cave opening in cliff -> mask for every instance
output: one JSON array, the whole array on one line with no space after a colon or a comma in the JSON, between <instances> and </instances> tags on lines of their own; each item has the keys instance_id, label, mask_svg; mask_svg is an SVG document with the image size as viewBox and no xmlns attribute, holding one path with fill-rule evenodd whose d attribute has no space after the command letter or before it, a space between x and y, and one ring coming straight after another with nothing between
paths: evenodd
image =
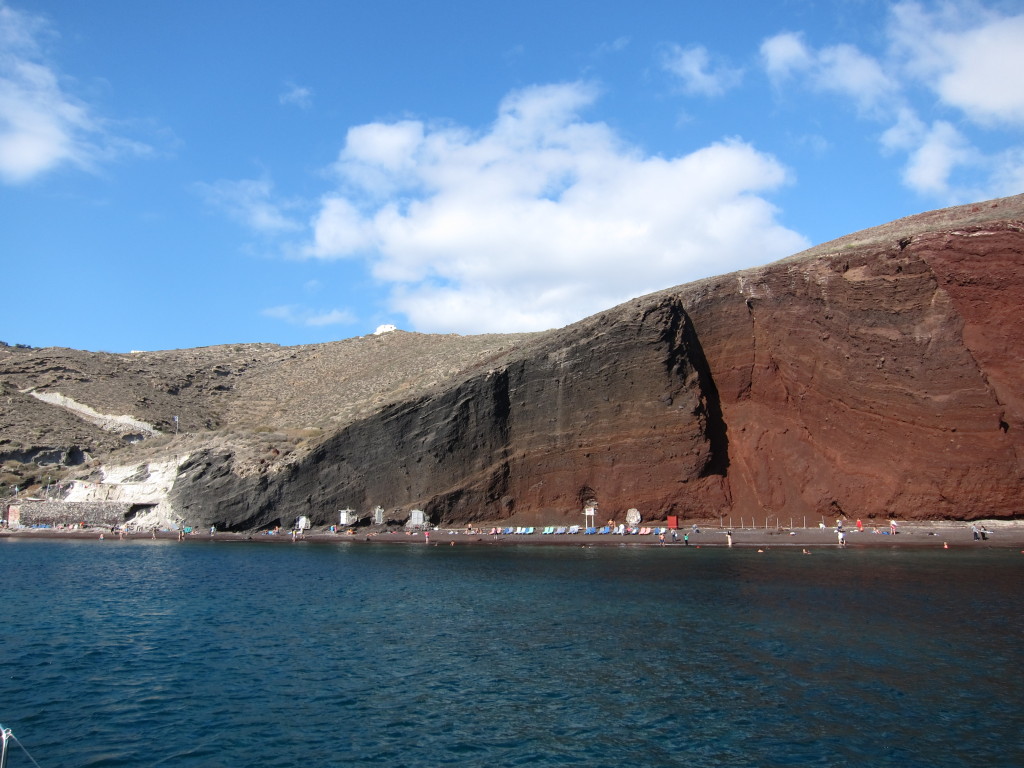
<instances>
[{"instance_id":1,"label":"cave opening in cliff","mask_svg":"<svg viewBox=\"0 0 1024 768\"><path fill-rule=\"evenodd\" d=\"M144 513L148 512L156 507L156 504L147 504L139 503L137 504L132 504L129 509L125 514L126 519L130 519Z\"/></svg>"}]
</instances>

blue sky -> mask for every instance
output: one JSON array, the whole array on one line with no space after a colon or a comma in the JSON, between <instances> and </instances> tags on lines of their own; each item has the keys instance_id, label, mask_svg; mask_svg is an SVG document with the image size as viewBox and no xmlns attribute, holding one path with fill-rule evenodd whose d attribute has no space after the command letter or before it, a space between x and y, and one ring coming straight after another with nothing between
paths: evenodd
<instances>
[{"instance_id":1,"label":"blue sky","mask_svg":"<svg viewBox=\"0 0 1024 768\"><path fill-rule=\"evenodd\" d=\"M0 241L6 309L0 339L13 343L118 352L243 342L314 343L365 334L386 323L428 333L477 333L555 328L640 294L778 259L820 242L923 210L1024 192L1024 3L767 0L760 2L449 1L419 2L116 0L0 0Z\"/></svg>"}]
</instances>

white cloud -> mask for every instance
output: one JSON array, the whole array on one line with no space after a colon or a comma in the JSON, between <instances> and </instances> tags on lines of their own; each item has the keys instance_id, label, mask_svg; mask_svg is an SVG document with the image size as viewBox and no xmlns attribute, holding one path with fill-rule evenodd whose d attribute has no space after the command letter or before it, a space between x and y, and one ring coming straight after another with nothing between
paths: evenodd
<instances>
[{"instance_id":1,"label":"white cloud","mask_svg":"<svg viewBox=\"0 0 1024 768\"><path fill-rule=\"evenodd\" d=\"M892 97L899 89L898 83L887 74L880 62L851 45L841 44L815 50L807 47L800 34L786 32L764 40L760 49L763 65L767 73L777 84L787 77L803 76L814 90L833 93L852 98L862 113L874 112L882 101Z\"/></svg>"},{"instance_id":2,"label":"white cloud","mask_svg":"<svg viewBox=\"0 0 1024 768\"><path fill-rule=\"evenodd\" d=\"M1024 154L1024 146L1006 146L1005 139L986 133L987 128L1024 126L1024 80L1015 74L1024 68L1024 14L1005 16L972 0L930 3L903 2L892 5L887 32L889 44L884 56L874 57L850 45L840 44L816 49L806 44L800 33L784 32L764 41L761 46L762 65L776 87L789 83L821 93L833 93L849 99L859 116L887 126L879 136L883 151L905 153L902 182L914 191L947 204L1020 192L1018 159ZM965 117L954 122L948 118L952 107ZM921 84L935 97L921 98Z\"/></svg>"},{"instance_id":3,"label":"white cloud","mask_svg":"<svg viewBox=\"0 0 1024 768\"><path fill-rule=\"evenodd\" d=\"M417 121L406 121L389 124L375 123L351 128L347 133L345 148L340 152L336 170L339 176L366 193L373 193L383 197L390 194L399 186L408 181L410 171L415 168L416 158L415 153L419 152L423 142L424 126Z\"/></svg>"},{"instance_id":4,"label":"white cloud","mask_svg":"<svg viewBox=\"0 0 1024 768\"><path fill-rule=\"evenodd\" d=\"M884 149L891 150L910 150L921 142L927 131L927 128L915 111L908 106L904 106L896 111L896 122L881 135L881 142Z\"/></svg>"},{"instance_id":5,"label":"white cloud","mask_svg":"<svg viewBox=\"0 0 1024 768\"><path fill-rule=\"evenodd\" d=\"M1024 70L1024 14L1003 16L976 3L944 3L935 10L929 10L916 1L894 5L889 30L894 55L903 65L910 76L918 79L935 92L942 102L959 110L970 120L982 125L1024 126L1024 79L1018 74Z\"/></svg>"},{"instance_id":6,"label":"white cloud","mask_svg":"<svg viewBox=\"0 0 1024 768\"><path fill-rule=\"evenodd\" d=\"M345 325L352 324L356 319L350 311L335 309L320 311L296 305L281 305L265 309L260 313L267 317L284 321L290 324L311 327L321 327L331 325Z\"/></svg>"},{"instance_id":7,"label":"white cloud","mask_svg":"<svg viewBox=\"0 0 1024 768\"><path fill-rule=\"evenodd\" d=\"M59 73L46 62L38 39L49 31L44 20L0 4L0 180L8 184L22 184L63 165L91 168L96 161L127 153L142 153L149 149L143 145L110 135L102 121L93 115L87 105L66 92L61 85Z\"/></svg>"},{"instance_id":8,"label":"white cloud","mask_svg":"<svg viewBox=\"0 0 1024 768\"><path fill-rule=\"evenodd\" d=\"M273 187L270 181L265 179L222 180L212 183L199 183L195 185L207 202L224 211L237 221L259 232L266 233L278 233L292 231L302 228L299 223L289 218L282 210L282 205L272 200Z\"/></svg>"},{"instance_id":9,"label":"white cloud","mask_svg":"<svg viewBox=\"0 0 1024 768\"><path fill-rule=\"evenodd\" d=\"M910 154L903 178L909 187L921 193L934 195L940 197L955 197L959 194L951 189L950 178L954 170L959 166L972 165L976 160L976 152L958 130L948 122L936 121L925 133L917 146Z\"/></svg>"},{"instance_id":10,"label":"white cloud","mask_svg":"<svg viewBox=\"0 0 1024 768\"><path fill-rule=\"evenodd\" d=\"M306 110L312 106L312 100L313 92L311 88L296 85L293 83L287 83L287 90L279 95L278 100L281 105L294 105Z\"/></svg>"},{"instance_id":11,"label":"white cloud","mask_svg":"<svg viewBox=\"0 0 1024 768\"><path fill-rule=\"evenodd\" d=\"M375 278L392 285L393 307L405 313L417 330L475 332L538 329L562 325L639 294L788 255L808 245L802 237L778 224L775 210L761 195L787 182L787 172L775 159L738 140L722 141L677 158L650 156L622 141L605 123L584 121L579 113L596 99L596 90L586 83L531 87L508 95L489 129L479 133L457 126L432 127L416 121L361 126L351 129L338 161L339 190L326 197L313 221L313 237L306 254L322 258L367 257Z\"/></svg>"},{"instance_id":12,"label":"white cloud","mask_svg":"<svg viewBox=\"0 0 1024 768\"><path fill-rule=\"evenodd\" d=\"M760 50L761 56L766 70L772 79L777 80L787 77L798 71L803 71L813 66L814 57L803 41L801 34L788 32L781 33L763 41Z\"/></svg>"},{"instance_id":13,"label":"white cloud","mask_svg":"<svg viewBox=\"0 0 1024 768\"><path fill-rule=\"evenodd\" d=\"M307 255L325 258L341 257L355 255L363 251L371 245L372 226L349 200L341 197L331 197L323 200L319 211L312 222L314 242L305 249Z\"/></svg>"},{"instance_id":14,"label":"white cloud","mask_svg":"<svg viewBox=\"0 0 1024 768\"><path fill-rule=\"evenodd\" d=\"M823 91L832 91L852 97L861 110L869 111L878 107L880 102L890 97L899 90L899 86L883 69L882 65L872 57L865 54L852 45L842 44L821 49L818 55L818 68L815 74L816 86Z\"/></svg>"},{"instance_id":15,"label":"white cloud","mask_svg":"<svg viewBox=\"0 0 1024 768\"><path fill-rule=\"evenodd\" d=\"M691 95L719 96L740 83L742 71L721 64L712 65L711 56L706 47L697 45L684 48L673 44L662 54L662 67L681 80L683 91Z\"/></svg>"}]
</instances>

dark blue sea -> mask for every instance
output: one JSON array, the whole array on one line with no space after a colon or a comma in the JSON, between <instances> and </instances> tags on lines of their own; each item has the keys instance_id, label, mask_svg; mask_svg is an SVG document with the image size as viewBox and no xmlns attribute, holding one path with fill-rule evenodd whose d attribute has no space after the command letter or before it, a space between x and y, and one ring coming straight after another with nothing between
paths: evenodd
<instances>
[{"instance_id":1,"label":"dark blue sea","mask_svg":"<svg viewBox=\"0 0 1024 768\"><path fill-rule=\"evenodd\" d=\"M1024 766L1024 615L1021 596L1024 555L1014 550L821 550L808 558L795 549L597 548L135 541L49 541L0 539L3 588L0 723L11 729L41 768L89 766L539 766ZM32 765L15 745L9 768Z\"/></svg>"}]
</instances>

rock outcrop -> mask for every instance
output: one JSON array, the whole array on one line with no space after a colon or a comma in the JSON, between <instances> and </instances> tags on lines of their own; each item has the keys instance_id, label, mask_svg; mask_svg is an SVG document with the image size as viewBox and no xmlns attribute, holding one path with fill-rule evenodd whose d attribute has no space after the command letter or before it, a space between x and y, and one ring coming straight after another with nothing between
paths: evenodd
<instances>
[{"instance_id":1,"label":"rock outcrop","mask_svg":"<svg viewBox=\"0 0 1024 768\"><path fill-rule=\"evenodd\" d=\"M838 240L767 266L710 279L645 296L557 331L512 336L442 337L400 333L293 349L252 344L226 362L228 348L208 348L190 374L200 395L189 402L190 434L118 449L119 456L187 454L169 494L169 507L190 523L237 530L291 523L301 514L320 524L336 522L337 509L383 507L396 519L419 507L439 524L512 518L527 523L580 521L583 502L597 500L600 518L620 518L634 506L648 519L743 517L768 524L836 516L969 519L1019 516L1024 485L1024 342L1024 196L915 216ZM101 403L90 401L85 383L66 393L55 380L45 386L106 413L126 413L166 428L168 420L126 406L141 403L139 381L125 381L123 402L108 387ZM42 385L29 372L45 368L46 349L0 355L0 376L19 392ZM174 397L148 358L118 364L144 366L159 398Z\"/></svg>"}]
</instances>

